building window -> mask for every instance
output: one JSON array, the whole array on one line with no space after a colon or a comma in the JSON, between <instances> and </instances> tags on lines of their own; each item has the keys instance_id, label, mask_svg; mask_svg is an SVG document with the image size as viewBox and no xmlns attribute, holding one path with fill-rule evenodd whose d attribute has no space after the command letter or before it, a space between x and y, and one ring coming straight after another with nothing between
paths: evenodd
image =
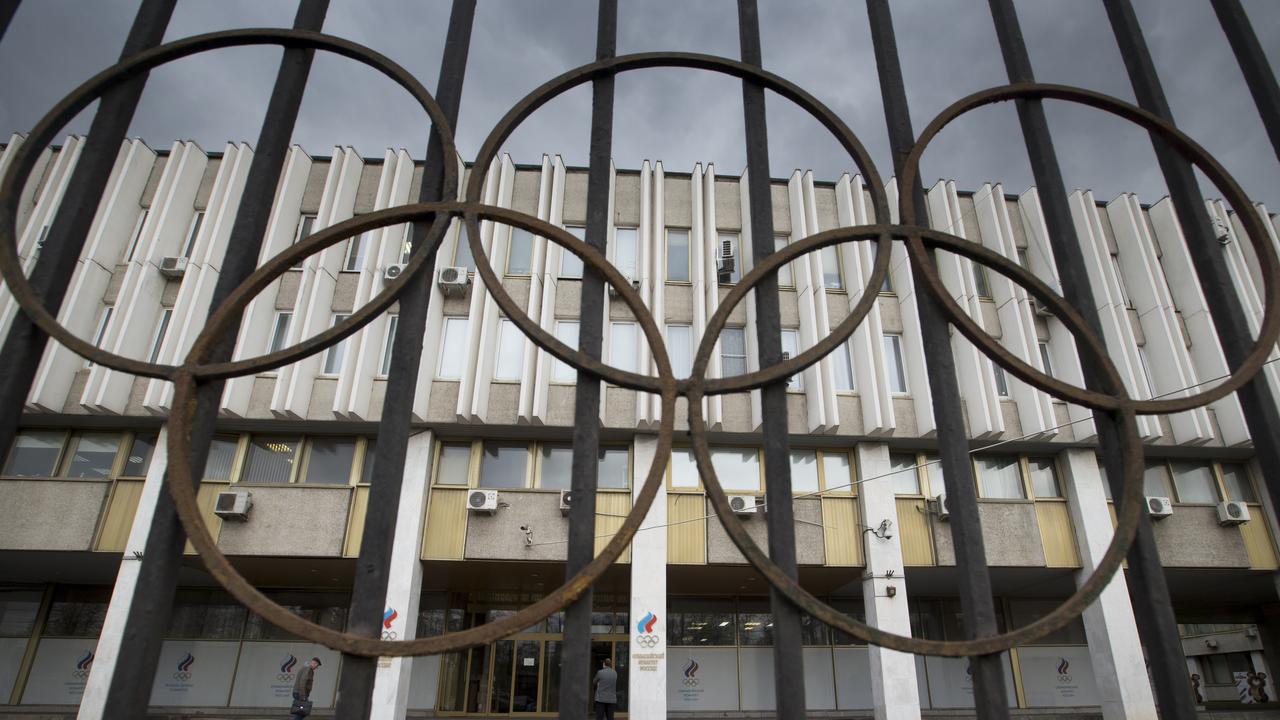
<instances>
[{"instance_id":1,"label":"building window","mask_svg":"<svg viewBox=\"0 0 1280 720\"><path fill-rule=\"evenodd\" d=\"M312 214L304 214L300 216L296 229L293 244L296 244L308 236L312 233L317 216ZM300 259L291 269L301 269L303 265L304 259Z\"/></svg>"},{"instance_id":2,"label":"building window","mask_svg":"<svg viewBox=\"0 0 1280 720\"><path fill-rule=\"evenodd\" d=\"M154 363L158 362L171 320L173 312L173 308L164 308L156 333L154 337L151 351L149 355L149 362Z\"/></svg>"},{"instance_id":3,"label":"building window","mask_svg":"<svg viewBox=\"0 0 1280 720\"><path fill-rule=\"evenodd\" d=\"M291 481L302 439L295 436L255 436L250 438L248 450L240 476L240 482L267 484L285 484Z\"/></svg>"},{"instance_id":4,"label":"building window","mask_svg":"<svg viewBox=\"0 0 1280 720\"><path fill-rule=\"evenodd\" d=\"M1128 293L1120 263L1116 254L1111 254L1111 260L1113 269L1121 299L1125 307L1132 309L1133 305Z\"/></svg>"},{"instance_id":5,"label":"building window","mask_svg":"<svg viewBox=\"0 0 1280 720\"><path fill-rule=\"evenodd\" d=\"M614 242L612 248L614 266L624 277L633 281L639 277L638 268L638 228L632 227L617 227L614 232Z\"/></svg>"},{"instance_id":6,"label":"building window","mask_svg":"<svg viewBox=\"0 0 1280 720\"><path fill-rule=\"evenodd\" d=\"M619 369L632 372L637 372L638 358L637 344L638 338L638 328L636 324L631 322L610 322L609 364Z\"/></svg>"},{"instance_id":7,"label":"building window","mask_svg":"<svg viewBox=\"0 0 1280 720\"><path fill-rule=\"evenodd\" d=\"M1059 498L1063 497L1060 483L1056 473L1056 461L1052 458L1028 458L1028 467L1034 498Z\"/></svg>"},{"instance_id":8,"label":"building window","mask_svg":"<svg viewBox=\"0 0 1280 720\"><path fill-rule=\"evenodd\" d=\"M437 378L456 380L461 378L466 361L466 346L468 330L468 319L464 317L445 317Z\"/></svg>"},{"instance_id":9,"label":"building window","mask_svg":"<svg viewBox=\"0 0 1280 720\"><path fill-rule=\"evenodd\" d=\"M666 328L666 338L671 360L673 374L677 378L685 378L690 375L692 359L692 329L690 325L668 324Z\"/></svg>"},{"instance_id":10,"label":"building window","mask_svg":"<svg viewBox=\"0 0 1280 720\"><path fill-rule=\"evenodd\" d=\"M54 477L66 433L60 431L26 430L17 433L4 470L4 475L11 477Z\"/></svg>"},{"instance_id":11,"label":"building window","mask_svg":"<svg viewBox=\"0 0 1280 720\"><path fill-rule=\"evenodd\" d=\"M894 289L892 279L892 266L886 275L879 291L882 294L894 294ZM878 255L879 245L873 242L868 245L872 262L874 268L874 263Z\"/></svg>"},{"instance_id":12,"label":"building window","mask_svg":"<svg viewBox=\"0 0 1280 720\"><path fill-rule=\"evenodd\" d=\"M502 318L500 323L498 349L497 356L495 360L494 375L494 380L518 381L522 375L524 354L524 336L516 324L508 318Z\"/></svg>"},{"instance_id":13,"label":"building window","mask_svg":"<svg viewBox=\"0 0 1280 720\"><path fill-rule=\"evenodd\" d=\"M670 282L690 282L690 256L689 229L667 229L666 234L666 279Z\"/></svg>"},{"instance_id":14,"label":"building window","mask_svg":"<svg viewBox=\"0 0 1280 720\"><path fill-rule=\"evenodd\" d=\"M673 448L670 464L670 486L674 489L697 489L700 484L700 477L691 449Z\"/></svg>"},{"instance_id":15,"label":"building window","mask_svg":"<svg viewBox=\"0 0 1280 720\"><path fill-rule=\"evenodd\" d=\"M1144 346L1137 347L1137 352L1140 362L1145 387L1148 393L1148 397L1153 399L1158 397L1147 356Z\"/></svg>"},{"instance_id":16,"label":"building window","mask_svg":"<svg viewBox=\"0 0 1280 720\"><path fill-rule=\"evenodd\" d=\"M275 314L270 342L268 349L268 353L273 353L277 352L285 347L287 341L293 313L289 311L283 311Z\"/></svg>"},{"instance_id":17,"label":"building window","mask_svg":"<svg viewBox=\"0 0 1280 720\"><path fill-rule=\"evenodd\" d=\"M916 455L907 453L890 453L889 457L890 473L890 478L896 495L921 495Z\"/></svg>"},{"instance_id":18,"label":"building window","mask_svg":"<svg viewBox=\"0 0 1280 720\"><path fill-rule=\"evenodd\" d=\"M158 440L158 433L144 433L135 433L133 438L121 472L121 477L146 477Z\"/></svg>"},{"instance_id":19,"label":"building window","mask_svg":"<svg viewBox=\"0 0 1280 720\"><path fill-rule=\"evenodd\" d=\"M579 321L557 320L555 327L555 337L571 349L577 349L579 338ZM552 381L559 383L576 383L576 370L565 362L553 357Z\"/></svg>"},{"instance_id":20,"label":"building window","mask_svg":"<svg viewBox=\"0 0 1280 720\"><path fill-rule=\"evenodd\" d=\"M999 397L1005 398L1009 398L1009 389L1006 375L1002 367L997 364L992 363L993 374L994 378L996 392Z\"/></svg>"},{"instance_id":21,"label":"building window","mask_svg":"<svg viewBox=\"0 0 1280 720\"><path fill-rule=\"evenodd\" d=\"M189 228L187 240L183 247L182 256L189 259L194 249L206 213L202 210L196 211L191 224Z\"/></svg>"},{"instance_id":22,"label":"building window","mask_svg":"<svg viewBox=\"0 0 1280 720\"><path fill-rule=\"evenodd\" d=\"M359 481L362 484L368 485L372 483L376 451L376 438L365 438L365 447L361 462Z\"/></svg>"},{"instance_id":23,"label":"building window","mask_svg":"<svg viewBox=\"0 0 1280 720\"><path fill-rule=\"evenodd\" d=\"M979 299L988 300L992 299L992 295L988 276L984 266L976 262L971 262L972 274L976 292Z\"/></svg>"},{"instance_id":24,"label":"building window","mask_svg":"<svg viewBox=\"0 0 1280 720\"><path fill-rule=\"evenodd\" d=\"M712 448L710 451L711 461L718 480L725 491L729 493L759 493L761 488L759 450L755 448Z\"/></svg>"},{"instance_id":25,"label":"building window","mask_svg":"<svg viewBox=\"0 0 1280 720\"><path fill-rule=\"evenodd\" d=\"M988 455L977 457L974 462L977 469L980 497L988 499L1022 499L1026 497L1017 456Z\"/></svg>"},{"instance_id":26,"label":"building window","mask_svg":"<svg viewBox=\"0 0 1280 720\"><path fill-rule=\"evenodd\" d=\"M113 305L107 304L104 308L100 316L99 322L95 331L92 344L96 347L101 347L111 320L113 315ZM94 366L90 360L86 359L83 364L86 368Z\"/></svg>"},{"instance_id":27,"label":"building window","mask_svg":"<svg viewBox=\"0 0 1280 720\"><path fill-rule=\"evenodd\" d=\"M741 279L740 244L740 236L735 233L719 233L718 238L717 256L718 264L718 269L727 264L732 268L727 272L719 271L720 283L735 284Z\"/></svg>"},{"instance_id":28,"label":"building window","mask_svg":"<svg viewBox=\"0 0 1280 720\"><path fill-rule=\"evenodd\" d=\"M796 329L782 328L781 331L781 348L785 359L793 358L799 356L799 331ZM801 374L798 373L787 378L787 391L799 392L803 390L803 379Z\"/></svg>"},{"instance_id":29,"label":"building window","mask_svg":"<svg viewBox=\"0 0 1280 720\"><path fill-rule=\"evenodd\" d=\"M895 334L884 334L882 339L886 373L886 379L891 393L906 393L908 388L906 372L903 362L901 344L901 335Z\"/></svg>"},{"instance_id":30,"label":"building window","mask_svg":"<svg viewBox=\"0 0 1280 720\"><path fill-rule=\"evenodd\" d=\"M363 268L367 246L369 245L368 239L369 233L364 233L348 240L346 252L343 265L343 272L360 272Z\"/></svg>"},{"instance_id":31,"label":"building window","mask_svg":"<svg viewBox=\"0 0 1280 720\"><path fill-rule=\"evenodd\" d=\"M383 343L383 348L379 370L379 376L385 377L389 374L393 355L394 343L398 326L398 315L391 315L388 319L387 327Z\"/></svg>"},{"instance_id":32,"label":"building window","mask_svg":"<svg viewBox=\"0 0 1280 720\"><path fill-rule=\"evenodd\" d=\"M412 236L412 223L403 225L401 240L402 251L399 263L406 264L411 260L413 243Z\"/></svg>"},{"instance_id":33,"label":"building window","mask_svg":"<svg viewBox=\"0 0 1280 720\"><path fill-rule=\"evenodd\" d=\"M303 483L314 484L349 485L356 452L356 439L352 437L320 437L308 439L306 443L307 451L306 471L303 477ZM365 463L371 465L373 457L366 455Z\"/></svg>"},{"instance_id":34,"label":"building window","mask_svg":"<svg viewBox=\"0 0 1280 720\"><path fill-rule=\"evenodd\" d=\"M853 466L849 453L842 451L821 451L821 465L823 472L823 488L828 491L845 490L850 490L854 487Z\"/></svg>"},{"instance_id":35,"label":"building window","mask_svg":"<svg viewBox=\"0 0 1280 720\"><path fill-rule=\"evenodd\" d=\"M1229 500L1250 503L1258 503L1257 496L1247 466L1241 463L1223 463L1220 467L1227 496Z\"/></svg>"},{"instance_id":36,"label":"building window","mask_svg":"<svg viewBox=\"0 0 1280 720\"><path fill-rule=\"evenodd\" d=\"M1172 462L1172 468L1174 481L1178 502L1190 504L1216 504L1219 499L1212 467L1206 464L1187 462Z\"/></svg>"},{"instance_id":37,"label":"building window","mask_svg":"<svg viewBox=\"0 0 1280 720\"><path fill-rule=\"evenodd\" d=\"M1039 354L1042 362L1043 372L1050 377L1054 377L1052 364L1051 360L1049 344L1043 341L1038 343Z\"/></svg>"},{"instance_id":38,"label":"building window","mask_svg":"<svg viewBox=\"0 0 1280 720\"><path fill-rule=\"evenodd\" d=\"M945 492L946 485L939 455L926 454L922 456L922 465L925 471L925 476L928 486L928 492L935 495Z\"/></svg>"},{"instance_id":39,"label":"building window","mask_svg":"<svg viewBox=\"0 0 1280 720\"><path fill-rule=\"evenodd\" d=\"M68 448L66 466L62 476L73 478L107 478L111 475L122 438L121 434L106 432L85 432L73 434Z\"/></svg>"},{"instance_id":40,"label":"building window","mask_svg":"<svg viewBox=\"0 0 1280 720\"><path fill-rule=\"evenodd\" d=\"M794 279L791 261L780 266L777 272L778 283L780 287L794 288ZM776 252L783 249L789 244L790 240L789 236L780 235L774 237L774 251Z\"/></svg>"},{"instance_id":41,"label":"building window","mask_svg":"<svg viewBox=\"0 0 1280 720\"><path fill-rule=\"evenodd\" d=\"M816 493L820 491L817 452L812 450L792 450L790 454L790 461L791 481L793 493Z\"/></svg>"},{"instance_id":42,"label":"building window","mask_svg":"<svg viewBox=\"0 0 1280 720\"><path fill-rule=\"evenodd\" d=\"M827 289L843 289L842 266L838 246L831 245L821 248L820 253L823 270L823 286Z\"/></svg>"},{"instance_id":43,"label":"building window","mask_svg":"<svg viewBox=\"0 0 1280 720\"><path fill-rule=\"evenodd\" d=\"M239 438L234 435L215 435L210 447L203 475L203 480L230 481L233 467L239 449Z\"/></svg>"},{"instance_id":44,"label":"building window","mask_svg":"<svg viewBox=\"0 0 1280 720\"><path fill-rule=\"evenodd\" d=\"M510 233L507 260L506 276L528 276L531 272L531 267L533 240L533 234L524 229L512 227Z\"/></svg>"},{"instance_id":45,"label":"building window","mask_svg":"<svg viewBox=\"0 0 1280 720\"><path fill-rule=\"evenodd\" d=\"M453 262L453 266L458 267L465 267L469 273L475 273L475 263L469 242L464 231L459 230L456 236Z\"/></svg>"},{"instance_id":46,"label":"building window","mask_svg":"<svg viewBox=\"0 0 1280 720\"><path fill-rule=\"evenodd\" d=\"M832 355L832 362L835 387L836 392L852 392L855 388L855 384L851 358L849 342L847 341L836 348Z\"/></svg>"},{"instance_id":47,"label":"building window","mask_svg":"<svg viewBox=\"0 0 1280 720\"><path fill-rule=\"evenodd\" d=\"M540 444L537 487L544 489L569 490L573 482L571 476L573 449L571 445L548 444ZM598 452L597 487L605 489L625 489L629 487L629 449L622 447L601 447Z\"/></svg>"},{"instance_id":48,"label":"building window","mask_svg":"<svg viewBox=\"0 0 1280 720\"><path fill-rule=\"evenodd\" d=\"M599 458L597 487L605 489L625 489L630 487L630 456L629 449L625 447L601 447L598 454Z\"/></svg>"},{"instance_id":49,"label":"building window","mask_svg":"<svg viewBox=\"0 0 1280 720\"><path fill-rule=\"evenodd\" d=\"M529 457L528 445L493 442L484 442L480 469L479 486L485 488L513 489L526 487L527 468Z\"/></svg>"},{"instance_id":50,"label":"building window","mask_svg":"<svg viewBox=\"0 0 1280 720\"><path fill-rule=\"evenodd\" d=\"M441 485L459 485L466 486L469 482L472 450L470 444L446 444L441 446L437 467L435 483Z\"/></svg>"},{"instance_id":51,"label":"building window","mask_svg":"<svg viewBox=\"0 0 1280 720\"><path fill-rule=\"evenodd\" d=\"M1172 497L1168 467L1162 462L1152 462L1145 465L1144 472L1144 495L1151 497Z\"/></svg>"},{"instance_id":52,"label":"building window","mask_svg":"<svg viewBox=\"0 0 1280 720\"><path fill-rule=\"evenodd\" d=\"M581 279L583 272L583 260L579 257L566 249L562 249L559 277L567 279ZM565 230L578 239L585 242L585 228L581 226L566 226Z\"/></svg>"},{"instance_id":53,"label":"building window","mask_svg":"<svg viewBox=\"0 0 1280 720\"><path fill-rule=\"evenodd\" d=\"M1024 269L1030 270L1030 267L1028 255L1026 248L1019 247L1016 251L1016 262Z\"/></svg>"},{"instance_id":54,"label":"building window","mask_svg":"<svg viewBox=\"0 0 1280 720\"><path fill-rule=\"evenodd\" d=\"M141 211L135 225L125 258L125 263L133 261L139 248L144 227L149 215L149 209L141 209Z\"/></svg>"},{"instance_id":55,"label":"building window","mask_svg":"<svg viewBox=\"0 0 1280 720\"><path fill-rule=\"evenodd\" d=\"M347 343L347 339L345 339L329 347L326 352L323 367L322 374L327 375L338 375L342 370L345 357L345 347ZM351 316L348 314L334 314L331 327L336 326L345 321Z\"/></svg>"},{"instance_id":56,"label":"building window","mask_svg":"<svg viewBox=\"0 0 1280 720\"><path fill-rule=\"evenodd\" d=\"M721 367L721 377L730 377L745 374L747 370L747 362L745 340L745 328L738 326L726 326L722 331L720 339Z\"/></svg>"}]
</instances>

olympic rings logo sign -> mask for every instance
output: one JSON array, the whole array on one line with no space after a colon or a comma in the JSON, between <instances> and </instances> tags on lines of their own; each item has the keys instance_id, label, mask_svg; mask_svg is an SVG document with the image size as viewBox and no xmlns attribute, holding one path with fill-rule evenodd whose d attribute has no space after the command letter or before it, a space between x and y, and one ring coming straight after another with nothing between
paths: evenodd
<instances>
[{"instance_id":1,"label":"olympic rings logo sign","mask_svg":"<svg viewBox=\"0 0 1280 720\"><path fill-rule=\"evenodd\" d=\"M383 640L395 640L398 638L398 634L394 631L384 631L381 636Z\"/></svg>"},{"instance_id":2,"label":"olympic rings logo sign","mask_svg":"<svg viewBox=\"0 0 1280 720\"><path fill-rule=\"evenodd\" d=\"M661 636L654 634L647 634L645 635L639 635L635 637L634 642L640 647L648 649L651 649L657 646L661 641Z\"/></svg>"},{"instance_id":3,"label":"olympic rings logo sign","mask_svg":"<svg viewBox=\"0 0 1280 720\"><path fill-rule=\"evenodd\" d=\"M174 673L172 677L178 681L188 681L192 678L192 673L188 672L179 671Z\"/></svg>"}]
</instances>

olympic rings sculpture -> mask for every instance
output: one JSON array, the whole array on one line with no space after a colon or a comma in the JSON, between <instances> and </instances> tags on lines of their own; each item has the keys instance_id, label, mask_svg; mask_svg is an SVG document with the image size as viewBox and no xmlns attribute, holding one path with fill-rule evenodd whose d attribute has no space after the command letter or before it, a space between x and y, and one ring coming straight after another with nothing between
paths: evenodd
<instances>
[{"instance_id":1,"label":"olympic rings sculpture","mask_svg":"<svg viewBox=\"0 0 1280 720\"><path fill-rule=\"evenodd\" d=\"M1087 105L1133 122L1158 136L1203 171L1235 211L1258 258L1265 284L1265 314L1253 349L1224 382L1188 397L1144 401L1129 397L1102 341L1069 303L1025 268L980 244L917 225L909 192L900 196L900 223L837 228L813 234L779 250L750 270L729 292L708 321L687 379L676 379L657 324L638 293L601 252L557 226L526 214L480 203L485 172L473 172L465 189L466 200L407 204L358 216L314 233L259 266L215 309L181 365L175 367L123 357L92 346L59 324L24 276L17 252L16 218L19 195L39 155L66 123L101 94L131 76L190 55L223 48L267 44L326 51L364 63L392 79L418 101L439 135L446 158L457 155L452 134L437 101L413 75L378 52L336 36L299 30L253 29L217 32L180 39L134 55L91 78L54 106L38 123L0 181L0 273L20 306L44 332L86 359L118 371L171 381L175 388L169 435L167 485L186 533L211 575L239 601L283 630L341 652L370 657L436 654L485 644L531 626L579 597L627 548L659 491L670 455L677 397L686 397L694 458L720 522L748 561L787 598L825 624L871 644L915 654L965 656L995 653L1044 637L1077 617L1103 590L1122 563L1141 519L1143 455L1136 415L1179 412L1205 405L1238 389L1257 373L1280 335L1280 261L1240 185L1203 148L1164 120L1121 100L1082 89L1041 83L1000 86L969 95L948 107L929 124L909 154L898 186L913 188L924 149L945 126L971 109L1009 100L1050 99ZM189 436L200 384L267 371L318 353L356 332L392 305L409 283L419 281L454 218L464 221L477 272L494 301L534 344L578 370L617 386L660 395L661 415L656 454L628 516L600 554L560 587L514 614L480 626L433 637L401 640L354 635L325 628L292 614L253 587L218 548L202 518L190 470L192 450ZM936 641L897 635L858 622L820 601L780 570L754 542L733 512L711 464L701 398L761 388L810 367L849 338L869 311L889 270L889 245L895 241L906 243L913 273L955 327L993 361L1027 383L1059 399L1111 414L1118 422L1124 468L1116 531L1099 565L1064 603L1034 623L994 636L964 641ZM290 347L255 358L221 362L209 361L250 301L301 259L364 232L407 222L431 223L425 246L413 253L404 273L342 323ZM506 293L480 242L480 222L503 223L552 240L601 275L637 318L655 360L657 376L622 371L565 345L541 327ZM879 251L857 305L830 334L797 356L754 372L723 378L706 378L711 353L731 311L757 283L797 257L845 242L875 242ZM1104 389L1078 388L1042 373L1001 346L956 304L944 287L930 254L933 249L953 253L982 264L1019 284L1063 322ZM734 59L690 53L640 53L597 61L562 74L529 93L500 120L481 147L473 167L486 169L518 124L557 95L596 79L638 69L673 67L712 71L755 83L801 106L835 137L864 176L876 218L890 218L888 196L868 153L848 126L819 100L785 79ZM443 197L457 197L460 178L454 162L445 161Z\"/></svg>"}]
</instances>

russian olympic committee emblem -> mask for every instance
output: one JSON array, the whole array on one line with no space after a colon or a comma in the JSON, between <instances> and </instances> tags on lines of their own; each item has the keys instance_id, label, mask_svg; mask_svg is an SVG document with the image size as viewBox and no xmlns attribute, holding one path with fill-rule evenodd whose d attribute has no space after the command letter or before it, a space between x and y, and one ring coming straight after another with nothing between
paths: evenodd
<instances>
[{"instance_id":1,"label":"russian olympic committee emblem","mask_svg":"<svg viewBox=\"0 0 1280 720\"><path fill-rule=\"evenodd\" d=\"M637 623L636 627L637 635L633 640L640 648L651 649L657 646L661 643L661 636L653 632L658 620L657 616L650 611Z\"/></svg>"}]
</instances>

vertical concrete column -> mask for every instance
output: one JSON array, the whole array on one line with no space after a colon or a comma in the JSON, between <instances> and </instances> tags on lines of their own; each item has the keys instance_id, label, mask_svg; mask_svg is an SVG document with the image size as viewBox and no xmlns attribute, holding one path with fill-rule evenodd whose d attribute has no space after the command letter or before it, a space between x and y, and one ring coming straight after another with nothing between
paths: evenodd
<instances>
[{"instance_id":1,"label":"vertical concrete column","mask_svg":"<svg viewBox=\"0 0 1280 720\"><path fill-rule=\"evenodd\" d=\"M1095 602L1084 611L1083 619L1103 716L1107 720L1119 720L1123 718L1156 720L1157 714L1131 604L1123 577L1118 573ZM1066 495L1076 535L1082 566L1077 575L1077 583L1089 575L1100 561L1114 533L1103 488L1103 481L1094 451L1086 449L1071 449L1061 453L1060 464L1066 475Z\"/></svg>"},{"instance_id":2,"label":"vertical concrete column","mask_svg":"<svg viewBox=\"0 0 1280 720\"><path fill-rule=\"evenodd\" d=\"M666 613L667 585L666 563L667 559L667 499L664 485L659 490L631 546L631 594L629 620L629 680L627 689L630 717L634 720L659 720L667 717ZM657 441L655 436L637 436L633 450L633 498L640 492L655 454Z\"/></svg>"},{"instance_id":3,"label":"vertical concrete column","mask_svg":"<svg viewBox=\"0 0 1280 720\"><path fill-rule=\"evenodd\" d=\"M889 520L884 539L858 528L863 538L866 571L862 588L867 623L873 627L908 636L911 632L900 541L897 529L896 505L892 478L887 477L858 485L862 525L878 529L884 520ZM869 659L875 718L879 720L919 720L920 710L915 660L912 655L874 646L869 646ZM890 471L889 450L884 444L861 443L856 450L860 478L884 475Z\"/></svg>"},{"instance_id":4,"label":"vertical concrete column","mask_svg":"<svg viewBox=\"0 0 1280 720\"><path fill-rule=\"evenodd\" d=\"M117 575L112 595L96 649L91 670L77 716L78 720L97 720L104 716L104 707L113 674L119 659L121 645L140 570L140 558L146 543L158 499L164 488L164 475L167 464L167 429L162 429L159 435Z\"/></svg>"},{"instance_id":5,"label":"vertical concrete column","mask_svg":"<svg viewBox=\"0 0 1280 720\"><path fill-rule=\"evenodd\" d=\"M433 433L428 431L412 435L408 440L402 489L391 555L391 572L386 595L388 607L384 616L383 639L408 639L416 637L422 579L421 546L423 536L432 460ZM409 657L379 658L374 683L371 720L402 720L406 716L411 677L415 658Z\"/></svg>"}]
</instances>

